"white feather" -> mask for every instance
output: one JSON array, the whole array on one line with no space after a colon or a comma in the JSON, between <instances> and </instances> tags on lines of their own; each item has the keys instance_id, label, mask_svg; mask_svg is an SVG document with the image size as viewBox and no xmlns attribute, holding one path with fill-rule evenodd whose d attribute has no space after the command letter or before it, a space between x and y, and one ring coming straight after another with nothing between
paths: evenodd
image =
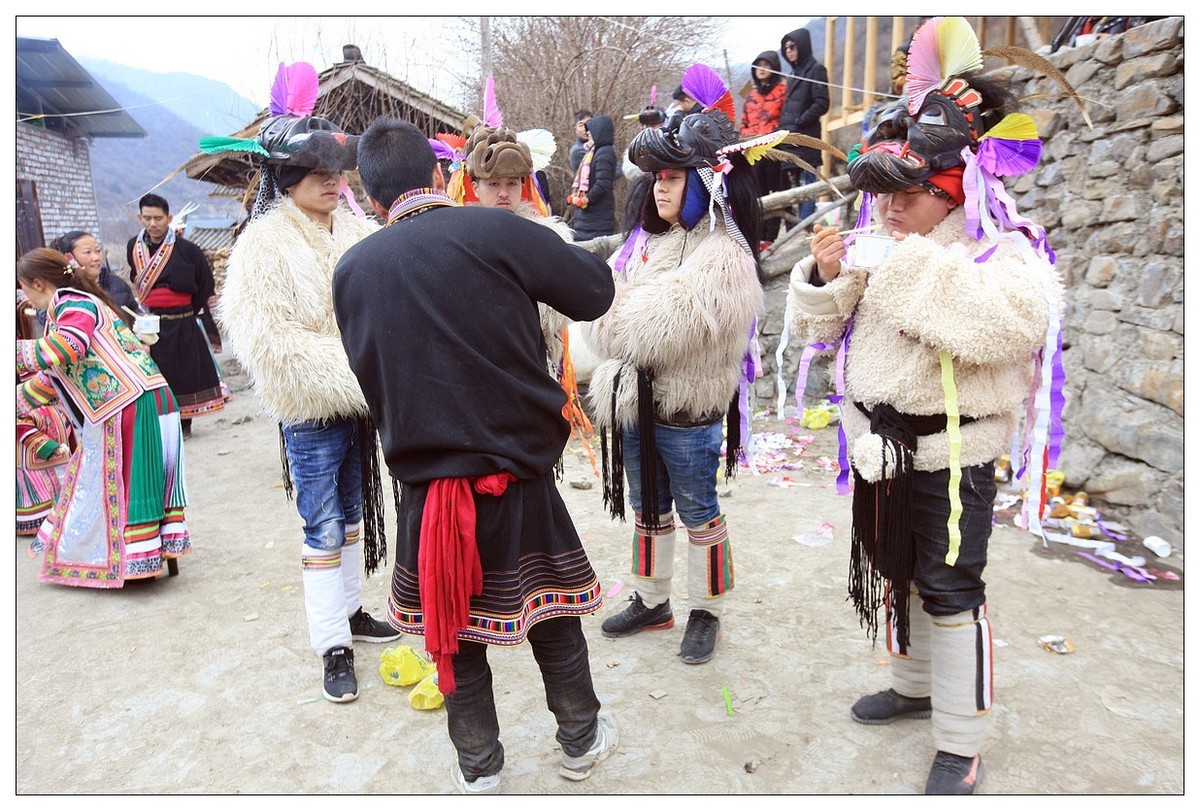
<instances>
[{"instance_id":1,"label":"white feather","mask_svg":"<svg viewBox=\"0 0 1200 811\"><path fill-rule=\"evenodd\" d=\"M516 137L518 141L525 144L530 151L534 171L541 170L550 164L556 149L556 143L554 137L547 129L537 128L519 132Z\"/></svg>"}]
</instances>

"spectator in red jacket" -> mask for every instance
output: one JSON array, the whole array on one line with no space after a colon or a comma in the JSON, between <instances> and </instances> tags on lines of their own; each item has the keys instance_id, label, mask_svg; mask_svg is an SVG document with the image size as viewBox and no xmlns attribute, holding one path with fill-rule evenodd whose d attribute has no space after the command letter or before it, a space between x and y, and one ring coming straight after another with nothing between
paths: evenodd
<instances>
[{"instance_id":1,"label":"spectator in red jacket","mask_svg":"<svg viewBox=\"0 0 1200 811\"><path fill-rule=\"evenodd\" d=\"M757 56L751 65L751 76L754 87L745 98L740 133L742 138L768 134L779 129L779 122L787 88L781 72L781 61L776 51L764 51ZM763 195L786 187L781 164L777 161L759 160L752 167ZM776 216L763 219L763 241L760 245L760 250L764 250L779 236L780 218Z\"/></svg>"}]
</instances>

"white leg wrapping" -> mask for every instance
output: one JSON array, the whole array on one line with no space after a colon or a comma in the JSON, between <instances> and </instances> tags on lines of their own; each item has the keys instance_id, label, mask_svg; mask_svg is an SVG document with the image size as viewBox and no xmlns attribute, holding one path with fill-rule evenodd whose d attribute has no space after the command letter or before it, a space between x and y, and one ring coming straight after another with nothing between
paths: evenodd
<instances>
[{"instance_id":1,"label":"white leg wrapping","mask_svg":"<svg viewBox=\"0 0 1200 811\"><path fill-rule=\"evenodd\" d=\"M306 546L302 558L302 580L304 587L305 608L310 632L310 641L317 654L321 655L331 648L340 645L351 646L351 636L346 609L340 549L330 554L321 554Z\"/></svg>"},{"instance_id":2,"label":"white leg wrapping","mask_svg":"<svg viewBox=\"0 0 1200 811\"><path fill-rule=\"evenodd\" d=\"M361 524L346 525L345 534L345 542L342 548L342 557L341 568L347 617L353 615L362 605Z\"/></svg>"},{"instance_id":3,"label":"white leg wrapping","mask_svg":"<svg viewBox=\"0 0 1200 811\"><path fill-rule=\"evenodd\" d=\"M639 521L635 520L635 533L633 542L632 573L635 577L634 589L647 607L658 606L670 599L674 565L675 533L673 513L660 516L661 530L653 534Z\"/></svg>"},{"instance_id":4,"label":"white leg wrapping","mask_svg":"<svg viewBox=\"0 0 1200 811\"><path fill-rule=\"evenodd\" d=\"M914 594L908 596L909 604L909 645L905 649L899 645L894 618L889 617L887 647L891 657L892 687L897 693L910 698L923 698L931 695L931 637L934 619L923 610L920 598Z\"/></svg>"},{"instance_id":5,"label":"white leg wrapping","mask_svg":"<svg viewBox=\"0 0 1200 811\"><path fill-rule=\"evenodd\" d=\"M931 637L933 729L936 749L970 758L979 753L986 729L986 713L990 710L992 701L992 638L984 607L945 617L934 617Z\"/></svg>"}]
</instances>

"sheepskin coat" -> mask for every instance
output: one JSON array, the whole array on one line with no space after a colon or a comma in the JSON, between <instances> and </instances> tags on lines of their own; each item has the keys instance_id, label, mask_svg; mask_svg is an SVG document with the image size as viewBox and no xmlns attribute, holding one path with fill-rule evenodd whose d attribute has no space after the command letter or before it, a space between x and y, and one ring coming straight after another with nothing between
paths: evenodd
<instances>
[{"instance_id":1,"label":"sheepskin coat","mask_svg":"<svg viewBox=\"0 0 1200 811\"><path fill-rule=\"evenodd\" d=\"M563 357L563 347L562 330L568 326L570 320L544 303L539 302L538 306L540 322L547 349L550 367L556 376ZM571 229L566 223L556 217L541 216L531 203L521 200L513 210L518 215L551 229L569 244L574 242Z\"/></svg>"},{"instance_id":2,"label":"sheepskin coat","mask_svg":"<svg viewBox=\"0 0 1200 811\"><path fill-rule=\"evenodd\" d=\"M974 261L994 243L967 237L961 207L950 212L927 236L910 235L895 245L886 260L875 268L846 268L831 282L820 287L809 284L816 274L814 259L810 256L793 267L789 293L793 315L792 332L805 342L838 343L852 314L854 321L845 367L846 401L842 412L852 465L866 481L877 481L883 474L880 438L870 433L869 419L852 404L861 401L868 409L885 402L906 415L938 415L947 412L939 353L945 349L951 353L960 414L976 421L961 426L961 466L966 467L989 462L1008 448L1030 386L1033 352L1044 344L1048 321L1047 287L1061 312L1063 285L1051 264L1022 250L1010 238L1002 239L986 262ZM948 468L950 448L947 431L919 438L914 463L918 470L933 471Z\"/></svg>"},{"instance_id":3,"label":"sheepskin coat","mask_svg":"<svg viewBox=\"0 0 1200 811\"><path fill-rule=\"evenodd\" d=\"M332 233L310 219L285 195L273 209L251 222L237 240L229 258L225 283L216 311L226 345L247 372L266 411L284 425L333 417L355 417L368 413L363 394L347 360L332 307L332 283L335 264L348 248L380 228L376 223L341 208L334 211Z\"/></svg>"},{"instance_id":4,"label":"sheepskin coat","mask_svg":"<svg viewBox=\"0 0 1200 811\"><path fill-rule=\"evenodd\" d=\"M726 231L720 220L710 232L707 214L691 231L676 225L663 234L649 236L643 254L630 257L616 283L616 295L608 313L583 329L588 345L603 359L592 374L588 396L598 426L613 429L611 402L614 378L621 372L617 397L617 423L626 428L637 423L637 367L647 368L653 371L656 415L669 418L682 413L694 418L726 412L737 389L744 355L749 344L751 327L764 302L753 259Z\"/></svg>"}]
</instances>

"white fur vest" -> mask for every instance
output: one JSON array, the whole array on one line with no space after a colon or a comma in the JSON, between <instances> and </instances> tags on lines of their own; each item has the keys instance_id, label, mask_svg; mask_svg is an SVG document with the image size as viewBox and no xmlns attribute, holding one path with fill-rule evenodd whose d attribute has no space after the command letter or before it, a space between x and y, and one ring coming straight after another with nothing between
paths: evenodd
<instances>
[{"instance_id":1,"label":"white fur vest","mask_svg":"<svg viewBox=\"0 0 1200 811\"><path fill-rule=\"evenodd\" d=\"M708 215L689 231L677 225L665 233L649 237L643 254L631 257L616 282L616 294L609 312L583 329L589 346L603 359L592 374L588 396L598 426L612 429L611 406L614 378L621 373L617 396L617 422L628 428L637 421L637 367L653 370L655 408L658 416L724 414L738 388L739 375L754 319L763 306L763 293L751 256L725 231L722 221L710 232Z\"/></svg>"},{"instance_id":2,"label":"white fur vest","mask_svg":"<svg viewBox=\"0 0 1200 811\"><path fill-rule=\"evenodd\" d=\"M794 315L792 329L800 341L838 343L853 312L854 322L845 368L846 396L843 415L852 465L869 482L883 477L881 443L870 431L869 420L852 404L857 401L870 408L883 402L909 415L938 415L947 411L939 356L943 349L951 354L960 414L976 421L962 426L961 464L966 467L991 461L1008 447L1031 382L1031 353L1043 344L1048 322L1047 283L1061 311L1062 284L1054 268L1042 259L1025 254L1008 238L1001 240L992 256L980 264L974 260L993 243L966 237L962 208L953 211L926 236L911 235L895 245L887 259L875 268L845 268L831 283L817 288L808 283L815 268L811 256L793 267L789 294ZM950 447L947 431L919 438L914 464L918 470L933 471L948 468Z\"/></svg>"},{"instance_id":3,"label":"white fur vest","mask_svg":"<svg viewBox=\"0 0 1200 811\"><path fill-rule=\"evenodd\" d=\"M226 279L216 313L226 343L245 370L268 414L286 424L337 416L350 417L366 414L366 403L343 348L332 305L332 276L337 261L349 247L378 229L378 224L339 208L334 212L332 233L312 221L285 195L272 210L250 223L235 243L228 262Z\"/></svg>"},{"instance_id":4,"label":"white fur vest","mask_svg":"<svg viewBox=\"0 0 1200 811\"><path fill-rule=\"evenodd\" d=\"M547 348L550 368L553 376L557 376L557 370L563 358L563 345L562 330L568 326L570 320L544 303L539 302L538 307L541 327ZM514 212L526 219L551 229L569 244L574 243L570 227L557 217L547 217L540 215L531 203L521 200L514 209Z\"/></svg>"}]
</instances>

